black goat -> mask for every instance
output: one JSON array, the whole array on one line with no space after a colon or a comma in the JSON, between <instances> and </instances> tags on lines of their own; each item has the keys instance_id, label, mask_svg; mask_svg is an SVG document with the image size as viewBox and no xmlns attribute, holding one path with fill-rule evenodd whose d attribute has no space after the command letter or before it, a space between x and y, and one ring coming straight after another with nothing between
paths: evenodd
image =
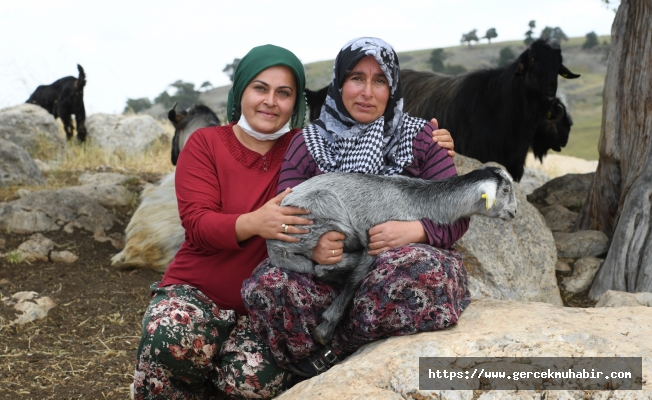
<instances>
[{"instance_id":1,"label":"black goat","mask_svg":"<svg viewBox=\"0 0 652 400\"><path fill-rule=\"evenodd\" d=\"M535 157L542 161L548 150L561 151L561 148L567 144L571 127L573 123L570 115L565 106L559 98L556 98L544 121L540 123L536 130L532 144L532 150Z\"/></svg>"},{"instance_id":2,"label":"black goat","mask_svg":"<svg viewBox=\"0 0 652 400\"><path fill-rule=\"evenodd\" d=\"M319 118L320 113L327 96L328 86L327 86L317 91L313 91L306 88L305 91L306 101L308 106L309 112L309 117L311 122Z\"/></svg>"},{"instance_id":3,"label":"black goat","mask_svg":"<svg viewBox=\"0 0 652 400\"><path fill-rule=\"evenodd\" d=\"M543 40L537 40L513 62L505 67L480 70L456 76L406 70L401 70L401 79L405 102L403 109L412 116L428 119L437 118L440 126L449 130L455 141L455 150L461 154L477 159L482 162L494 161L504 165L515 180L520 182L528 149L532 146L536 131L545 120L555 101L557 88L557 75L570 79L579 78L562 64L561 49Z\"/></svg>"},{"instance_id":4,"label":"black goat","mask_svg":"<svg viewBox=\"0 0 652 400\"><path fill-rule=\"evenodd\" d=\"M71 118L74 113L77 131L77 139L81 142L85 141L87 134L85 123L85 109L83 99L84 88L86 84L86 76L83 68L78 63L77 68L79 72L79 77L68 76L57 80L49 85L39 85L26 102L39 105L48 111L56 118L60 118L63 123L67 138L71 139L74 133Z\"/></svg>"},{"instance_id":5,"label":"black goat","mask_svg":"<svg viewBox=\"0 0 652 400\"><path fill-rule=\"evenodd\" d=\"M220 125L220 121L214 112L208 107L204 105L195 105L184 111L176 112L176 102L168 114L168 118L175 127L175 133L172 140L171 163L176 166L179 154L181 150L192 133L198 129L205 127L216 126Z\"/></svg>"}]
</instances>

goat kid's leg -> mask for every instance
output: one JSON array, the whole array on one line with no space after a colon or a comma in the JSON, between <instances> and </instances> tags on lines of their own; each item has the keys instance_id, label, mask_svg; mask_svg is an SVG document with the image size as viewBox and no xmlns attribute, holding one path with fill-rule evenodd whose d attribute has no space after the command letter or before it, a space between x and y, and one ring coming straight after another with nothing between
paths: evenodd
<instances>
[{"instance_id":1,"label":"goat kid's leg","mask_svg":"<svg viewBox=\"0 0 652 400\"><path fill-rule=\"evenodd\" d=\"M342 253L342 260L338 263L326 265L319 264L314 266L315 276L321 279L335 278L339 279L342 274L348 274L356 267L360 264L361 254L360 252L353 253Z\"/></svg>"},{"instance_id":2,"label":"goat kid's leg","mask_svg":"<svg viewBox=\"0 0 652 400\"><path fill-rule=\"evenodd\" d=\"M324 345L331 339L335 329L339 322L343 319L346 309L347 309L374 261L375 257L371 256L364 252L360 252L360 263L355 267L341 292L331 305L326 309L322 315L322 322L316 328L314 334L315 339Z\"/></svg>"},{"instance_id":3,"label":"goat kid's leg","mask_svg":"<svg viewBox=\"0 0 652 400\"><path fill-rule=\"evenodd\" d=\"M274 266L290 271L302 273L313 274L315 273L313 264L314 264L312 260L303 256L292 253L280 246L275 245L273 241L268 241L267 245L268 253L270 260Z\"/></svg>"}]
</instances>

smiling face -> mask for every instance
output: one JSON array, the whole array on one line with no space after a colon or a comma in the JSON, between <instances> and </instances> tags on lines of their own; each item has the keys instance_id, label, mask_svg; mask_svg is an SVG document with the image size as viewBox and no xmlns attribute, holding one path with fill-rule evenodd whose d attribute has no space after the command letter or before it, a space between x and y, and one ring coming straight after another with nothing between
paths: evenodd
<instances>
[{"instance_id":1,"label":"smiling face","mask_svg":"<svg viewBox=\"0 0 652 400\"><path fill-rule=\"evenodd\" d=\"M292 116L297 94L295 79L291 70L284 66L275 66L266 69L256 76L247 86L242 94L241 107L242 113L251 127L259 133L274 133L284 126Z\"/></svg>"},{"instance_id":2,"label":"smiling face","mask_svg":"<svg viewBox=\"0 0 652 400\"><path fill-rule=\"evenodd\" d=\"M374 121L384 114L390 95L390 90L388 81L380 67L373 56L366 56L359 61L346 78L342 88L342 100L344 105L351 116L359 123L369 123Z\"/></svg>"}]
</instances>

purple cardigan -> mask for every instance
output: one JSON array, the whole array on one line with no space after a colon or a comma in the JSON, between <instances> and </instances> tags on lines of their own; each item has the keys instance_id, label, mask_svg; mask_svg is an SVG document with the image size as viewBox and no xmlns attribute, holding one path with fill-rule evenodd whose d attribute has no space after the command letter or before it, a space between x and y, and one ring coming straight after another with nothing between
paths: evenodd
<instances>
[{"instance_id":1,"label":"purple cardigan","mask_svg":"<svg viewBox=\"0 0 652 400\"><path fill-rule=\"evenodd\" d=\"M448 156L447 151L432 141L432 133L434 126L429 123L422 128L413 141L414 161L402 171L402 175L431 180L443 179L457 174L452 158ZM279 178L278 194L288 187L293 187L312 177L323 173L307 149L302 132L294 137L285 154ZM427 235L431 246L447 249L463 236L469 226L469 218L463 218L449 225L439 225L426 218L420 221Z\"/></svg>"}]
</instances>

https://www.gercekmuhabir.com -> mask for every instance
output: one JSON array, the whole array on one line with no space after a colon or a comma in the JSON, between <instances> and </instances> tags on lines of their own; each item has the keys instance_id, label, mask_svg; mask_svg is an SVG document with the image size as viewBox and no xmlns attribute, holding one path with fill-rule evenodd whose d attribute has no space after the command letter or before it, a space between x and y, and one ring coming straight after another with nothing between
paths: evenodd
<instances>
[{"instance_id":1,"label":"https://www.gercekmuhabir.com","mask_svg":"<svg viewBox=\"0 0 652 400\"><path fill-rule=\"evenodd\" d=\"M642 357L525 357L456 357L419 357L419 390L642 390Z\"/></svg>"}]
</instances>

